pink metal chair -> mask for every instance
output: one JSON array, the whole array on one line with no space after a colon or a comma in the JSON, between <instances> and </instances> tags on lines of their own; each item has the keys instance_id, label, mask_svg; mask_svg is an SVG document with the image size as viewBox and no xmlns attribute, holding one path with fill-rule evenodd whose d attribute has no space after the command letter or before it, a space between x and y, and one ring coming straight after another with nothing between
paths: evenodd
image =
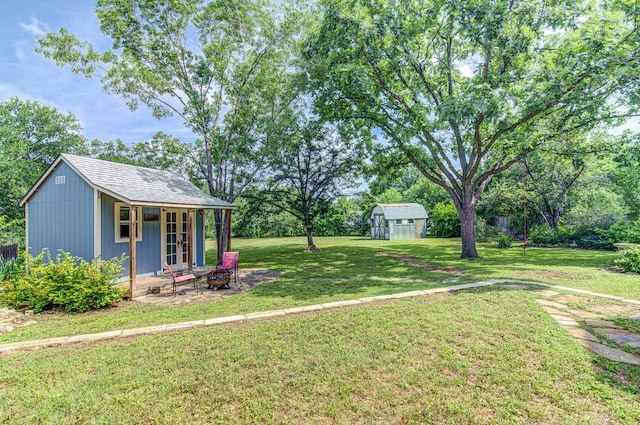
<instances>
[{"instance_id":1,"label":"pink metal chair","mask_svg":"<svg viewBox=\"0 0 640 425\"><path fill-rule=\"evenodd\" d=\"M175 297L177 290L177 285L189 283L193 281L194 283L194 288L198 278L198 277L193 274L180 274L173 272L171 268L166 261L164 264L166 268L171 275L173 280L173 293Z\"/></svg>"},{"instance_id":2,"label":"pink metal chair","mask_svg":"<svg viewBox=\"0 0 640 425\"><path fill-rule=\"evenodd\" d=\"M224 252L223 254L222 261L220 265L215 268L218 269L223 269L228 271L233 275L234 279L234 283L237 283L237 279L239 256L239 252Z\"/></svg>"}]
</instances>

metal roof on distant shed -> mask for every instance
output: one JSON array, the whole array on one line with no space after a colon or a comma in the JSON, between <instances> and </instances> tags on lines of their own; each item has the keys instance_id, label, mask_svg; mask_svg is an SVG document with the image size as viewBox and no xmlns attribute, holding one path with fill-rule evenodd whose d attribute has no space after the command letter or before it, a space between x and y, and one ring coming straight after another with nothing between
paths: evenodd
<instances>
[{"instance_id":1,"label":"metal roof on distant shed","mask_svg":"<svg viewBox=\"0 0 640 425\"><path fill-rule=\"evenodd\" d=\"M65 162L91 186L126 203L142 205L171 205L188 207L217 208L229 209L234 207L231 203L207 195L183 176L167 171L153 169L101 160L68 154L61 154L19 203L23 205L61 161Z\"/></svg>"},{"instance_id":2,"label":"metal roof on distant shed","mask_svg":"<svg viewBox=\"0 0 640 425\"><path fill-rule=\"evenodd\" d=\"M382 208L385 219L389 220L398 219L426 219L428 216L423 206L416 203L399 203L397 204L379 204L375 206Z\"/></svg>"}]
</instances>

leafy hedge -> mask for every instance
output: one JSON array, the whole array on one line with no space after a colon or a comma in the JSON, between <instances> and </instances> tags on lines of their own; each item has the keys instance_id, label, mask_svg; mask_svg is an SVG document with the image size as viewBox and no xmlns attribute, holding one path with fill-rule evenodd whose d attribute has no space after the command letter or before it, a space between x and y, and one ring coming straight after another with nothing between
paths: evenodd
<instances>
[{"instance_id":1,"label":"leafy hedge","mask_svg":"<svg viewBox=\"0 0 640 425\"><path fill-rule=\"evenodd\" d=\"M35 258L25 251L9 279L1 283L0 304L17 309L30 309L37 313L46 310L60 310L76 313L102 308L122 300L123 290L116 287L116 279L121 272L124 258L98 262L96 261L88 262L61 250L53 261L49 252L46 248ZM47 262L42 261L46 256Z\"/></svg>"},{"instance_id":2,"label":"leafy hedge","mask_svg":"<svg viewBox=\"0 0 640 425\"><path fill-rule=\"evenodd\" d=\"M445 203L439 202L434 207L430 216L431 226L428 233L433 236L449 238L450 237L459 237L461 233L460 226L460 220L455 205L452 203Z\"/></svg>"},{"instance_id":3,"label":"leafy hedge","mask_svg":"<svg viewBox=\"0 0 640 425\"><path fill-rule=\"evenodd\" d=\"M533 226L529 232L528 239L537 244L567 245L574 244L579 248L605 250L614 250L614 243L624 242L633 243L640 243L640 221L635 222L615 223L607 229L600 229L570 228L559 226L557 230L552 229L545 225Z\"/></svg>"}]
</instances>

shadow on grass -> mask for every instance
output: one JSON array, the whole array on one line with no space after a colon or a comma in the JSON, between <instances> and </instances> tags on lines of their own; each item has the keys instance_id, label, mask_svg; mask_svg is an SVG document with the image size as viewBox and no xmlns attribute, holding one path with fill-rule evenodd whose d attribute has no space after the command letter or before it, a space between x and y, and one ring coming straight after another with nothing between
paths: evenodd
<instances>
[{"instance_id":1,"label":"shadow on grass","mask_svg":"<svg viewBox=\"0 0 640 425\"><path fill-rule=\"evenodd\" d=\"M380 241L363 238L325 238L318 245L322 250L318 252L307 252L304 241L291 239L279 240L242 241L247 245L240 247L240 268L265 268L282 272L282 277L265 285L261 285L253 290L254 295L269 297L287 297L298 300L328 299L342 295L367 296L401 292L446 285L443 280L454 278L460 283L468 283L479 280L500 278L551 281L555 278L572 278L572 271L563 267L578 267L587 268L602 267L611 259L611 255L582 250L560 249L531 249L525 254L518 248L498 249L486 244L477 244L481 258L474 260L464 260L460 258L460 239L437 239L413 241ZM417 260L420 264L408 264L400 259L378 253L407 256ZM216 258L211 250L207 252L207 259Z\"/></svg>"}]
</instances>

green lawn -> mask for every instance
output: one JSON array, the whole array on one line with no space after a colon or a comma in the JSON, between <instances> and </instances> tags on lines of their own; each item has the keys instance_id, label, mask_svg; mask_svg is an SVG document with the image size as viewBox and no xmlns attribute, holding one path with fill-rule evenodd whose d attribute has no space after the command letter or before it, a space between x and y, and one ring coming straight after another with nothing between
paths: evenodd
<instances>
[{"instance_id":1,"label":"green lawn","mask_svg":"<svg viewBox=\"0 0 640 425\"><path fill-rule=\"evenodd\" d=\"M640 368L627 367L592 356L535 303L535 290L507 290L497 287L392 301L246 323L18 353L0 359L0 423L191 423L196 424L225 423L510 423L640 423ZM459 241L434 239L406 242L373 241L361 238L316 238L321 252L307 253L303 238L261 240L234 240L234 248L240 251L241 267L262 267L282 271L281 278L216 303L163 308L125 303L114 309L78 315L46 315L42 323L2 336L2 342L152 325L444 286L443 280L454 279L461 283L498 278L527 279L640 299L640 276L608 272L615 253L552 249L500 250L490 245L479 245L480 261L459 260ZM397 259L401 254L423 262L422 267Z\"/></svg>"},{"instance_id":2,"label":"green lawn","mask_svg":"<svg viewBox=\"0 0 640 425\"><path fill-rule=\"evenodd\" d=\"M0 369L0 423L103 423L107 424L150 423L232 424L279 423L450 423L454 424L537 423L639 423L640 417L638 386L621 385L596 366L594 359L534 302L535 293L494 288L385 302L285 318L86 345L77 345L3 357Z\"/></svg>"},{"instance_id":3,"label":"green lawn","mask_svg":"<svg viewBox=\"0 0 640 425\"><path fill-rule=\"evenodd\" d=\"M0 343L107 331L202 319L387 294L448 285L444 281L454 279L461 283L500 278L532 280L633 298L640 299L640 276L610 272L606 269L616 257L616 253L570 249L528 249L525 256L521 248L497 249L494 244L479 245L480 260L471 261L459 259L460 243L455 239L432 239L409 241L373 241L369 239L352 237L315 238L322 252L305 252L306 238L233 240L233 249L240 251L240 266L247 268L259 267L282 271L282 277L248 292L215 303L166 307L123 303L115 309L78 315L40 315L38 324L0 336ZM407 255L427 263L431 267L425 268L403 262L389 256L375 255L380 252ZM208 262L212 264L215 252L208 250Z\"/></svg>"}]
</instances>

